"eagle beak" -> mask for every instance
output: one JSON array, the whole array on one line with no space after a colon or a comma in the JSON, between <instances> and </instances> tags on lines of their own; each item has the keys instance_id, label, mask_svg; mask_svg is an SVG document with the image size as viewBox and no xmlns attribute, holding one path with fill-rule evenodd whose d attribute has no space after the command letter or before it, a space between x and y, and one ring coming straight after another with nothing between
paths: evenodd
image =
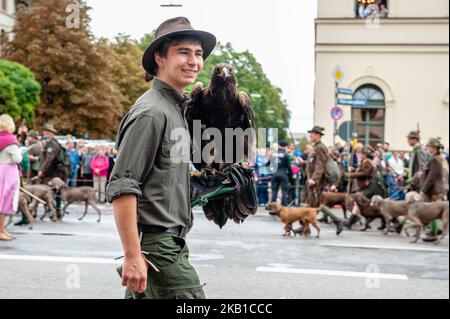
<instances>
[{"instance_id":1,"label":"eagle beak","mask_svg":"<svg viewBox=\"0 0 450 319\"><path fill-rule=\"evenodd\" d=\"M230 76L229 71L227 68L223 68L222 71L224 78L228 78Z\"/></svg>"}]
</instances>

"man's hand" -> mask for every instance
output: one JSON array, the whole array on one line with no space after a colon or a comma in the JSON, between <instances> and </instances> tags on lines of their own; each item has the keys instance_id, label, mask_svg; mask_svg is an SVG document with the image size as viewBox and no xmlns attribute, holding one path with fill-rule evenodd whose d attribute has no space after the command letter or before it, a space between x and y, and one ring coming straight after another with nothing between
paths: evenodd
<instances>
[{"instance_id":1,"label":"man's hand","mask_svg":"<svg viewBox=\"0 0 450 319\"><path fill-rule=\"evenodd\" d=\"M142 255L130 257L125 256L123 267L122 278L122 286L126 286L130 290L134 292L144 293L146 289L147 285L147 275L148 265Z\"/></svg>"},{"instance_id":2,"label":"man's hand","mask_svg":"<svg viewBox=\"0 0 450 319\"><path fill-rule=\"evenodd\" d=\"M39 177L43 176L42 175L42 171L39 171L38 174Z\"/></svg>"},{"instance_id":3,"label":"man's hand","mask_svg":"<svg viewBox=\"0 0 450 319\"><path fill-rule=\"evenodd\" d=\"M308 181L308 185L309 187L313 187L317 184L316 183L314 180L310 179Z\"/></svg>"}]
</instances>

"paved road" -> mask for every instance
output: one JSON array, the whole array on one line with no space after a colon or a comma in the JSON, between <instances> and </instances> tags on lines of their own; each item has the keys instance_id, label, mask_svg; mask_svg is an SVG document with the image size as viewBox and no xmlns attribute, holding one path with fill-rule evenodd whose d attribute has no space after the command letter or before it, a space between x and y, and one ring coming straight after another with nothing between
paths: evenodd
<instances>
[{"instance_id":1,"label":"paved road","mask_svg":"<svg viewBox=\"0 0 450 319\"><path fill-rule=\"evenodd\" d=\"M191 261L196 267L205 286L205 290L209 298L260 298L264 299L281 298L449 298L449 245L447 239L438 246L422 243L412 246L407 238L394 234L386 236L375 230L364 233L357 230L345 232L336 238L333 225L322 225L321 238L282 238L282 223L262 210L242 225L228 224L222 230L207 221L200 211L195 211L195 225L188 239L191 252ZM98 225L93 211L81 223L77 219L84 207L73 206L63 222L55 224L48 221L37 222L33 231L20 227L13 227L9 230L18 237L14 242L0 242L0 298L122 298L124 293L115 270L117 263L114 258L121 255L121 246L115 228L111 207L106 204L103 208L103 221Z\"/></svg>"}]
</instances>

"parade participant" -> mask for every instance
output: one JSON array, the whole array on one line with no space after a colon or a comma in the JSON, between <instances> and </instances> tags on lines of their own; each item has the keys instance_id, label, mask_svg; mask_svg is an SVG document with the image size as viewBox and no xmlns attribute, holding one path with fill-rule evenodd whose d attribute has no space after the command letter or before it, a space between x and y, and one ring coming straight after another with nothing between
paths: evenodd
<instances>
[{"instance_id":1,"label":"parade participant","mask_svg":"<svg viewBox=\"0 0 450 319\"><path fill-rule=\"evenodd\" d=\"M306 184L307 186L307 195L306 202L309 207L319 207L322 201L321 195L325 186L325 180L328 158L328 148L322 143L321 139L324 134L324 128L316 126L311 130L307 132L310 134L310 139L314 149L313 153L309 156L306 168L307 180ZM337 236L344 230L344 227L349 223L344 219L342 219L333 214L327 206L323 206L322 211L326 216L331 218L337 227Z\"/></svg>"},{"instance_id":2,"label":"parade participant","mask_svg":"<svg viewBox=\"0 0 450 319\"><path fill-rule=\"evenodd\" d=\"M409 163L407 179L405 192L412 191L420 191L420 180L427 160L426 155L420 144L420 133L417 131L412 131L407 135L408 143L413 149L410 154L409 159L410 157Z\"/></svg>"},{"instance_id":3,"label":"parade participant","mask_svg":"<svg viewBox=\"0 0 450 319\"><path fill-rule=\"evenodd\" d=\"M39 178L38 183L42 184L46 184L55 177L60 177L65 183L70 175L70 160L65 150L56 139L54 134L58 133L52 124L48 123L43 127L43 133L46 140L43 150L43 157L38 175ZM61 217L61 210L62 198L58 193L56 196L56 206L58 217Z\"/></svg>"},{"instance_id":4,"label":"parade participant","mask_svg":"<svg viewBox=\"0 0 450 319\"><path fill-rule=\"evenodd\" d=\"M422 176L421 185L421 194L426 202L431 202L442 201L444 197L444 187L443 183L444 173L441 161L441 144L439 138L431 138L427 145L427 151L431 157L426 165ZM438 234L438 225L436 219L430 223L431 230L430 228L427 232L424 241L436 241Z\"/></svg>"},{"instance_id":5,"label":"parade participant","mask_svg":"<svg viewBox=\"0 0 450 319\"><path fill-rule=\"evenodd\" d=\"M424 197L425 201L429 202L433 202L443 200L444 195L443 176L443 167L441 161L441 155L440 151L441 147L441 144L438 138L431 138L427 145L427 151L431 157L424 169L424 173L422 177L421 188L421 192Z\"/></svg>"},{"instance_id":6,"label":"parade participant","mask_svg":"<svg viewBox=\"0 0 450 319\"><path fill-rule=\"evenodd\" d=\"M15 130L15 125L13 119L7 114L0 115L0 241L10 241L16 239L7 232L4 221L5 215L14 215L18 208L18 204L20 181L19 165L23 159L19 147L19 143L17 139L13 134Z\"/></svg>"},{"instance_id":7,"label":"parade participant","mask_svg":"<svg viewBox=\"0 0 450 319\"><path fill-rule=\"evenodd\" d=\"M170 134L177 129L189 133L182 111L183 104L189 100L183 95L187 86L194 83L203 67L203 63L215 47L216 38L210 33L193 29L187 18L179 17L164 21L156 30L156 37L144 53L143 62L144 70L153 77L152 88L141 96L122 121L119 130L116 143L117 156L107 189L107 198L113 205L114 214L125 255L122 271L122 285L127 287L126 298L165 298L201 299L205 297L197 272L188 260L189 252L185 238L193 222L193 217L190 205L189 180L189 151L187 155L188 161L183 160L178 162L171 152L176 141Z\"/></svg>"},{"instance_id":8,"label":"parade participant","mask_svg":"<svg viewBox=\"0 0 450 319\"><path fill-rule=\"evenodd\" d=\"M282 197L281 202L282 206L288 206L288 200L289 180L292 179L293 174L291 166L290 159L289 155L287 151L288 143L283 140L278 143L278 149L272 153L268 162L266 165L273 168L272 175L271 183L272 193L271 201L276 203L277 199L278 191L281 185L282 193Z\"/></svg>"}]
</instances>

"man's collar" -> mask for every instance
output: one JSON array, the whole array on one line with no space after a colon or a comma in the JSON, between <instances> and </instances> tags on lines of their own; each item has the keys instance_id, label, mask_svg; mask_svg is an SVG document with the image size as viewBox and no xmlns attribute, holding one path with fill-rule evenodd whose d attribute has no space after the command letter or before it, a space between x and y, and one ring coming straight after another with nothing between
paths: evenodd
<instances>
[{"instance_id":1,"label":"man's collar","mask_svg":"<svg viewBox=\"0 0 450 319\"><path fill-rule=\"evenodd\" d=\"M187 101L189 100L189 98L185 96L182 95L172 87L166 83L160 80L155 77L152 82L152 88L156 90L161 92L162 94L168 98L175 104L181 106Z\"/></svg>"},{"instance_id":2,"label":"man's collar","mask_svg":"<svg viewBox=\"0 0 450 319\"><path fill-rule=\"evenodd\" d=\"M321 140L319 140L313 144L315 145L313 146L316 146L321 143Z\"/></svg>"}]
</instances>

